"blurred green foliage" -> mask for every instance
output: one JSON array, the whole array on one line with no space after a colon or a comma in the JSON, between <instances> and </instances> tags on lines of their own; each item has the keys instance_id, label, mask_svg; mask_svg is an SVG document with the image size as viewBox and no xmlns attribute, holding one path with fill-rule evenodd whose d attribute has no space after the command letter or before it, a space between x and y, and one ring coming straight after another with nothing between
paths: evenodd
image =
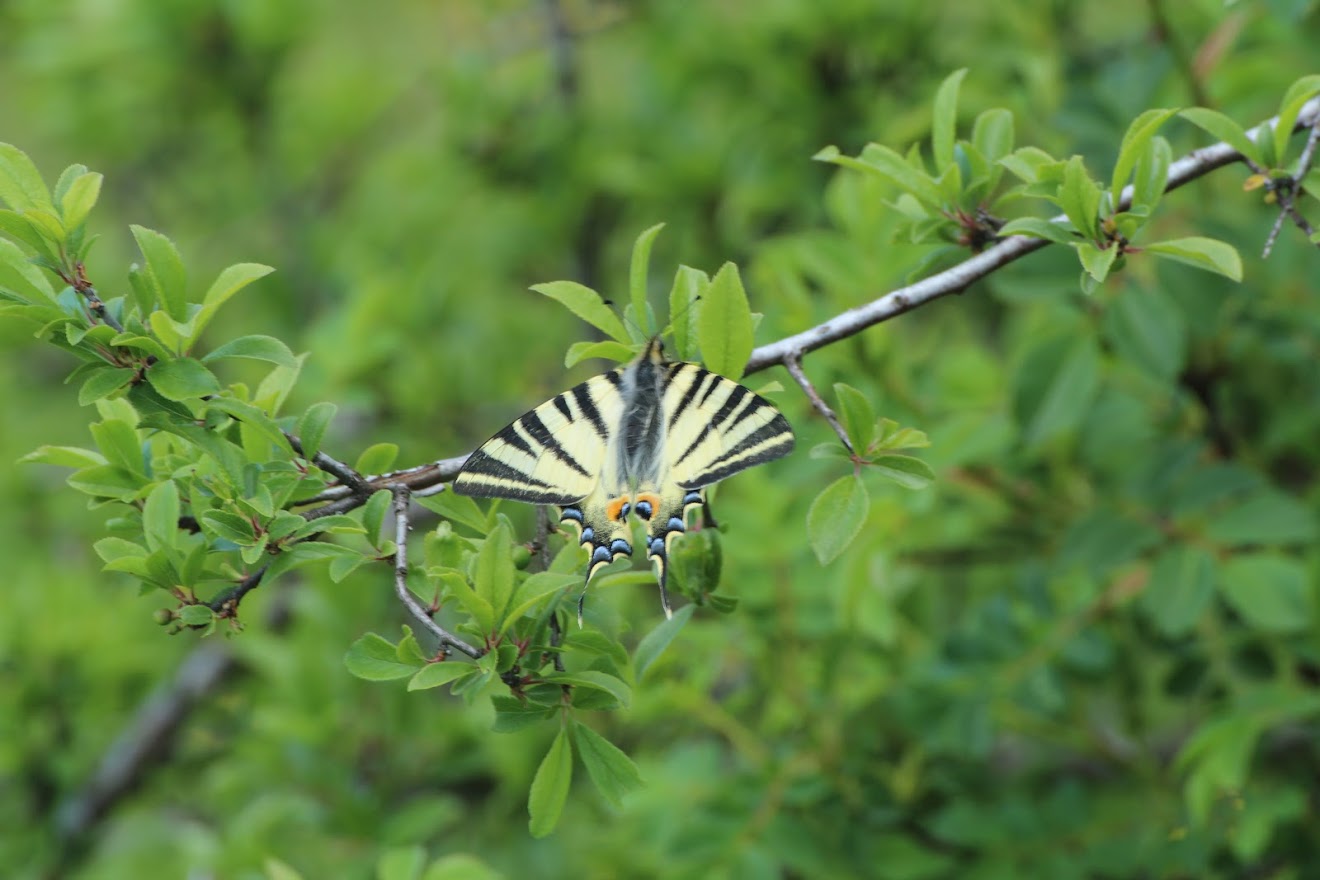
<instances>
[{"instance_id":1,"label":"blurred green foliage","mask_svg":"<svg viewBox=\"0 0 1320 880\"><path fill-rule=\"evenodd\" d=\"M208 637L239 657L241 672L201 698L170 751L154 756L132 793L84 834L62 838L60 820L134 711L196 645L196 634L167 635L150 620L162 594L141 598L92 551L106 524L47 464L0 469L0 545L10 573L0 623L0 865L5 876L439 877L492 875L1017 877L1303 876L1317 857L1317 453L1320 333L1315 249L1288 226L1268 261L1257 256L1276 213L1232 166L1163 199L1149 224L1153 241L1210 236L1240 250L1242 282L1137 254L1082 293L1077 252L1053 246L950 298L809 356L806 369L840 411L857 441L868 435L862 409L928 434L932 488L912 493L863 470L869 503L854 541L838 551L809 538L811 501L840 479L839 462L798 456L739 476L719 492L724 582L736 614L695 613L660 654L640 639L657 624L653 589L625 583L593 595L600 626L633 647L637 685L626 711L577 714L635 760L644 786L612 802L577 773L554 836L528 836L527 793L557 733L551 724L495 735L492 705L357 680L342 665L349 644L404 622L385 565L363 565L339 583L312 567L247 597L242 635ZM375 443L397 443L400 465L458 454L593 368L559 366L581 324L526 287L568 277L626 303L629 252L639 231L663 220L653 266L740 264L764 343L868 300L943 257L898 209L901 183L807 161L829 143L851 156L874 140L900 153L942 129L930 101L953 69L969 68L958 94L958 136L991 107L1011 112L1015 142L1070 156L1107 184L1130 122L1152 107L1208 106L1245 126L1267 117L1314 60L1314 2L1065 4L1028 0L973 7L957 2L433 4L111 2L67 5L21 0L0 7L0 137L34 156L48 182L74 162L104 174L87 271L107 297L133 291L125 266L153 247L129 223L164 231L177 245L196 293L237 260L277 267L219 313L201 341L208 352L237 337L269 336L308 356L284 411L335 401L321 447L349 462ZM90 447L93 416L60 381L76 365L67 353L32 342L30 324L0 320L1 460L14 461L41 445ZM781 376L777 400L808 447L834 436ZM254 387L284 352L260 342L267 361L227 360L216 372ZM1176 156L1208 141L1198 127L1175 119L1159 130ZM591 733L573 727L558 742L602 754ZM505 505L520 541L533 535L531 512ZM268 608L289 602L288 628L266 623ZM669 288L667 271L654 273L653 303Z\"/></svg>"}]
</instances>

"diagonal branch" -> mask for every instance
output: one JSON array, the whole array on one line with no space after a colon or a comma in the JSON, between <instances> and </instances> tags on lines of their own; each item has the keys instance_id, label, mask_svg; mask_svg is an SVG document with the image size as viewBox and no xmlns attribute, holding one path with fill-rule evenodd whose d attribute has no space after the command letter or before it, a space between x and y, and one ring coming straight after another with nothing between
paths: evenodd
<instances>
[{"instance_id":1,"label":"diagonal branch","mask_svg":"<svg viewBox=\"0 0 1320 880\"><path fill-rule=\"evenodd\" d=\"M850 454L856 454L846 431L831 408L826 403L802 368L800 354L791 354L785 357L783 364L792 377L796 381L817 411L823 416L834 431Z\"/></svg>"}]
</instances>

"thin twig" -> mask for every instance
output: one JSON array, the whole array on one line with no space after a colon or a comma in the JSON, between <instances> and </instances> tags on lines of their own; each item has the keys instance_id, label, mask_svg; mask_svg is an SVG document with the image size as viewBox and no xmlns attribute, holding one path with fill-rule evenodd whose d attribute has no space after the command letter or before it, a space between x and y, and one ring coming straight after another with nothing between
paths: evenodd
<instances>
[{"instance_id":1,"label":"thin twig","mask_svg":"<svg viewBox=\"0 0 1320 880\"><path fill-rule=\"evenodd\" d=\"M452 647L474 659L480 658L485 652L469 644L437 624L426 610L422 608L407 586L408 567L406 550L409 527L408 504L410 493L406 486L392 486L394 497L393 505L396 523L395 581L396 595L416 620L437 638L443 651Z\"/></svg>"},{"instance_id":2,"label":"thin twig","mask_svg":"<svg viewBox=\"0 0 1320 880\"><path fill-rule=\"evenodd\" d=\"M820 395L802 368L800 355L793 354L785 356L783 363L788 372L801 388L813 406L825 419L834 431L850 454L855 455L856 451L853 447L849 437L833 411Z\"/></svg>"},{"instance_id":3,"label":"thin twig","mask_svg":"<svg viewBox=\"0 0 1320 880\"><path fill-rule=\"evenodd\" d=\"M331 457L321 450L309 459L316 467L333 475L355 496L365 502L376 490L363 476L354 469ZM301 439L292 433L284 430L284 435L298 455L306 457Z\"/></svg>"},{"instance_id":4,"label":"thin twig","mask_svg":"<svg viewBox=\"0 0 1320 880\"><path fill-rule=\"evenodd\" d=\"M1317 143L1320 139L1320 121L1312 123L1307 141L1299 158L1296 170L1290 177L1270 182L1271 190L1276 193L1280 210L1268 236L1262 252L1262 258L1268 258L1286 219L1291 219L1308 237L1308 241L1314 234L1314 229L1296 207L1295 201L1302 188L1302 182L1309 171Z\"/></svg>"},{"instance_id":5,"label":"thin twig","mask_svg":"<svg viewBox=\"0 0 1320 880\"><path fill-rule=\"evenodd\" d=\"M220 617L225 618L236 617L239 606L246 595L260 585L270 566L268 564L249 575L233 587L221 593L205 604Z\"/></svg>"}]
</instances>

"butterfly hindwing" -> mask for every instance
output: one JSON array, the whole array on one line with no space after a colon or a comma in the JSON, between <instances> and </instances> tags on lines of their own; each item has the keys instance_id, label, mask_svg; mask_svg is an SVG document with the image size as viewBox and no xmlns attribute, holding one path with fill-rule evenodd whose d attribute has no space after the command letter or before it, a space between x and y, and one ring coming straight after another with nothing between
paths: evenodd
<instances>
[{"instance_id":1,"label":"butterfly hindwing","mask_svg":"<svg viewBox=\"0 0 1320 880\"><path fill-rule=\"evenodd\" d=\"M453 484L456 493L477 497L509 498L534 503L576 505L592 494L600 480L600 467L622 408L615 382L607 374L588 380L538 406L497 433L471 455Z\"/></svg>"},{"instance_id":2,"label":"butterfly hindwing","mask_svg":"<svg viewBox=\"0 0 1320 880\"><path fill-rule=\"evenodd\" d=\"M670 365L670 381L663 400L666 415L668 470L669 478L687 491L710 485L749 467L784 456L794 448L794 435L788 422L771 403L738 383L691 363L679 362Z\"/></svg>"}]
</instances>

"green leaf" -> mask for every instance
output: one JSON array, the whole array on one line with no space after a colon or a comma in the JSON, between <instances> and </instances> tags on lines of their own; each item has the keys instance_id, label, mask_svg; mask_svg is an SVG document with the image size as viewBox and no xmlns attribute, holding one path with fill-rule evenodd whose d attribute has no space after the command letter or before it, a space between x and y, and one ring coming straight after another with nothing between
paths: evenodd
<instances>
[{"instance_id":1,"label":"green leaf","mask_svg":"<svg viewBox=\"0 0 1320 880\"><path fill-rule=\"evenodd\" d=\"M36 167L25 153L8 143L0 143L0 199L17 211L36 209L53 210L50 195Z\"/></svg>"},{"instance_id":2,"label":"green leaf","mask_svg":"<svg viewBox=\"0 0 1320 880\"><path fill-rule=\"evenodd\" d=\"M203 363L226 358L245 358L269 362L288 367L295 366L298 360L285 343L273 337L261 335L250 335L237 338L218 347L202 358Z\"/></svg>"},{"instance_id":3,"label":"green leaf","mask_svg":"<svg viewBox=\"0 0 1320 880\"><path fill-rule=\"evenodd\" d=\"M1110 190L1116 200L1126 184L1140 157L1144 154L1156 131L1178 111L1174 109L1150 109L1139 114L1130 124L1122 140L1112 177Z\"/></svg>"},{"instance_id":4,"label":"green leaf","mask_svg":"<svg viewBox=\"0 0 1320 880\"><path fill-rule=\"evenodd\" d=\"M185 270L179 253L171 240L158 232L138 225L131 225L131 229L146 262L145 275L156 299L170 317L179 322L188 321L188 306Z\"/></svg>"},{"instance_id":5,"label":"green leaf","mask_svg":"<svg viewBox=\"0 0 1320 880\"><path fill-rule=\"evenodd\" d=\"M418 670L418 664L400 662L394 644L374 633L367 633L354 642L345 656L345 665L350 673L362 679L373 681L383 681L399 679L413 676Z\"/></svg>"},{"instance_id":6,"label":"green leaf","mask_svg":"<svg viewBox=\"0 0 1320 880\"><path fill-rule=\"evenodd\" d=\"M696 358L699 310L695 305L704 294L710 283L709 275L699 270L686 266L680 266L676 272L669 298L669 315L673 341L674 355L677 360L689 361Z\"/></svg>"},{"instance_id":7,"label":"green leaf","mask_svg":"<svg viewBox=\"0 0 1320 880\"><path fill-rule=\"evenodd\" d=\"M144 464L142 442L134 426L128 422L118 418L110 418L90 425L89 429L100 451L105 455L108 462L146 480L146 468Z\"/></svg>"},{"instance_id":8,"label":"green leaf","mask_svg":"<svg viewBox=\"0 0 1320 880\"><path fill-rule=\"evenodd\" d=\"M1310 543L1316 536L1316 517L1308 505L1291 497L1275 491L1268 491L1254 495L1243 502L1215 514L1208 522L1204 535L1213 542L1230 547L1255 544L1277 545Z\"/></svg>"},{"instance_id":9,"label":"green leaf","mask_svg":"<svg viewBox=\"0 0 1320 880\"><path fill-rule=\"evenodd\" d=\"M193 358L184 357L166 361L159 361L146 370L146 378L151 385L160 395L168 400L181 401L215 394L220 391L219 381L201 362Z\"/></svg>"},{"instance_id":10,"label":"green leaf","mask_svg":"<svg viewBox=\"0 0 1320 880\"><path fill-rule=\"evenodd\" d=\"M203 512L198 518L199 523L216 536L240 545L250 545L256 541L256 532L250 519L231 511L212 510Z\"/></svg>"},{"instance_id":11,"label":"green leaf","mask_svg":"<svg viewBox=\"0 0 1320 880\"><path fill-rule=\"evenodd\" d=\"M222 271L203 296L201 308L192 320L192 330L185 341L188 348L193 345L220 307L245 287L274 271L273 267L252 263L242 263L229 266Z\"/></svg>"},{"instance_id":12,"label":"green leaf","mask_svg":"<svg viewBox=\"0 0 1320 880\"><path fill-rule=\"evenodd\" d=\"M617 676L594 670L585 670L573 673L554 673L545 677L545 681L558 684L566 684L601 691L614 697L624 708L630 704L632 692L630 687Z\"/></svg>"},{"instance_id":13,"label":"green leaf","mask_svg":"<svg viewBox=\"0 0 1320 880\"><path fill-rule=\"evenodd\" d=\"M1100 354L1094 339L1089 335L1066 335L1044 340L1030 350L1016 371L1013 392L1013 412L1027 447L1035 448L1059 436L1076 430L1089 409L1100 381Z\"/></svg>"},{"instance_id":14,"label":"green leaf","mask_svg":"<svg viewBox=\"0 0 1320 880\"><path fill-rule=\"evenodd\" d=\"M320 402L310 406L297 425L297 435L300 441L304 457L309 461L319 452L327 427L337 411L337 406L329 402Z\"/></svg>"},{"instance_id":15,"label":"green leaf","mask_svg":"<svg viewBox=\"0 0 1320 880\"><path fill-rule=\"evenodd\" d=\"M1258 148L1239 124L1224 114L1210 109L1196 107L1182 110L1179 114L1182 118L1186 119L1221 141L1225 142L1259 166L1265 164Z\"/></svg>"},{"instance_id":16,"label":"green leaf","mask_svg":"<svg viewBox=\"0 0 1320 880\"><path fill-rule=\"evenodd\" d=\"M484 534L490 530L490 520L472 497L458 495L451 491L447 490L439 494L415 497L415 501L422 506L427 508L454 522L467 526L480 534Z\"/></svg>"},{"instance_id":17,"label":"green leaf","mask_svg":"<svg viewBox=\"0 0 1320 880\"><path fill-rule=\"evenodd\" d=\"M1059 224L1044 219L1031 217L1025 217L1013 220L1004 225L999 231L1001 236L1016 235L1021 235L1045 239L1056 243L1067 244L1075 244L1078 240L1075 234Z\"/></svg>"},{"instance_id":18,"label":"green leaf","mask_svg":"<svg viewBox=\"0 0 1320 880\"><path fill-rule=\"evenodd\" d=\"M1098 185L1088 176L1081 156L1074 156L1066 163L1063 181L1058 194L1059 203L1064 212L1077 230L1093 241L1099 239L1098 215L1101 198L1101 191Z\"/></svg>"},{"instance_id":19,"label":"green leaf","mask_svg":"<svg viewBox=\"0 0 1320 880\"><path fill-rule=\"evenodd\" d=\"M663 653L694 613L695 606L690 604L675 612L671 619L663 620L646 635L638 644L633 657L633 664L635 672L635 679L640 682L647 671Z\"/></svg>"},{"instance_id":20,"label":"green leaf","mask_svg":"<svg viewBox=\"0 0 1320 880\"><path fill-rule=\"evenodd\" d=\"M358 458L353 469L360 474L369 475L378 475L388 472L397 458L399 447L396 443L382 442L373 445L364 450Z\"/></svg>"},{"instance_id":21,"label":"green leaf","mask_svg":"<svg viewBox=\"0 0 1320 880\"><path fill-rule=\"evenodd\" d=\"M207 605L195 604L188 604L178 610L178 620L186 626L195 627L208 626L214 622L214 613Z\"/></svg>"},{"instance_id":22,"label":"green leaf","mask_svg":"<svg viewBox=\"0 0 1320 880\"><path fill-rule=\"evenodd\" d=\"M906 488L915 490L927 487L935 478L934 472L925 461L911 456L901 455L881 455L870 462L871 469L888 479Z\"/></svg>"},{"instance_id":23,"label":"green leaf","mask_svg":"<svg viewBox=\"0 0 1320 880\"><path fill-rule=\"evenodd\" d=\"M634 244L630 264L629 283L631 300L636 317L645 335L653 336L657 329L646 325L649 310L647 306L647 289L649 258L655 239L666 224L661 223L648 228L639 235Z\"/></svg>"},{"instance_id":24,"label":"green leaf","mask_svg":"<svg viewBox=\"0 0 1320 880\"><path fill-rule=\"evenodd\" d=\"M510 608L499 630L501 634L549 596L562 592L573 586L581 585L581 575L576 572L569 574L544 571L530 575L518 588L516 594L509 602Z\"/></svg>"},{"instance_id":25,"label":"green leaf","mask_svg":"<svg viewBox=\"0 0 1320 880\"><path fill-rule=\"evenodd\" d=\"M860 478L855 475L848 475L837 480L820 493L813 502L808 512L807 523L809 542L821 564L826 564L838 557L859 534L865 523L869 509L869 495Z\"/></svg>"},{"instance_id":26,"label":"green leaf","mask_svg":"<svg viewBox=\"0 0 1320 880\"><path fill-rule=\"evenodd\" d=\"M737 381L743 374L752 350L753 326L749 305L737 268L733 263L725 263L713 278L703 301L698 321L698 338L704 362L710 370Z\"/></svg>"},{"instance_id":27,"label":"green leaf","mask_svg":"<svg viewBox=\"0 0 1320 880\"><path fill-rule=\"evenodd\" d=\"M142 517L143 529L148 549L153 551L174 548L178 535L180 512L180 501L177 488L173 480L167 480L158 484L148 496L145 502Z\"/></svg>"},{"instance_id":28,"label":"green leaf","mask_svg":"<svg viewBox=\"0 0 1320 880\"><path fill-rule=\"evenodd\" d=\"M480 632L485 633L493 633L495 628L495 613L489 602L475 591L462 574L456 571L445 571L434 575L453 598L457 599L467 613L471 615Z\"/></svg>"},{"instance_id":29,"label":"green leaf","mask_svg":"<svg viewBox=\"0 0 1320 880\"><path fill-rule=\"evenodd\" d=\"M1297 117L1305 103L1320 90L1320 75L1315 74L1302 77L1291 84L1281 101L1278 117L1273 130L1275 154L1281 164L1287 151L1287 145L1293 134Z\"/></svg>"},{"instance_id":30,"label":"green leaf","mask_svg":"<svg viewBox=\"0 0 1320 880\"><path fill-rule=\"evenodd\" d=\"M1083 268L1095 281L1102 282L1106 279L1118 254L1118 248L1112 245L1102 249L1088 241L1073 244Z\"/></svg>"},{"instance_id":31,"label":"green leaf","mask_svg":"<svg viewBox=\"0 0 1320 880\"><path fill-rule=\"evenodd\" d=\"M570 368L585 360L596 358L612 360L618 362L626 362L632 360L636 353L632 348L622 343L610 340L591 342L577 342L570 346L566 355L564 363L566 368Z\"/></svg>"},{"instance_id":32,"label":"green leaf","mask_svg":"<svg viewBox=\"0 0 1320 880\"><path fill-rule=\"evenodd\" d=\"M865 147L860 158L856 159L841 155L835 146L824 148L813 156L814 160L827 162L878 176L910 194L931 210L938 211L943 208L943 199L933 180L926 174L916 169L899 154L890 148L879 144L871 143Z\"/></svg>"},{"instance_id":33,"label":"green leaf","mask_svg":"<svg viewBox=\"0 0 1320 880\"><path fill-rule=\"evenodd\" d=\"M142 559L148 555L147 549L140 545L121 538L113 537L106 537L95 542L93 546L96 553L106 563L111 563L121 559Z\"/></svg>"},{"instance_id":34,"label":"green leaf","mask_svg":"<svg viewBox=\"0 0 1320 880\"><path fill-rule=\"evenodd\" d=\"M942 82L935 95L933 108L931 141L936 173L939 174L954 162L954 147L956 131L958 94L961 83L968 70L964 68L953 72Z\"/></svg>"},{"instance_id":35,"label":"green leaf","mask_svg":"<svg viewBox=\"0 0 1320 880\"><path fill-rule=\"evenodd\" d=\"M61 215L66 226L71 230L82 225L99 197L103 176L98 173L84 173L75 179L61 198Z\"/></svg>"},{"instance_id":36,"label":"green leaf","mask_svg":"<svg viewBox=\"0 0 1320 880\"><path fill-rule=\"evenodd\" d=\"M1036 147L1028 146L1016 150L998 160L1000 164L1028 184L1049 183L1061 181L1065 163Z\"/></svg>"},{"instance_id":37,"label":"green leaf","mask_svg":"<svg viewBox=\"0 0 1320 880\"><path fill-rule=\"evenodd\" d=\"M529 827L532 837L541 838L550 834L556 826L566 801L572 779L572 752L567 730L561 728L536 773L531 786L528 805L530 817Z\"/></svg>"},{"instance_id":38,"label":"green leaf","mask_svg":"<svg viewBox=\"0 0 1320 880\"><path fill-rule=\"evenodd\" d=\"M618 317L601 298L596 292L576 282L566 281L558 281L534 285L531 289L563 304L575 315L603 332L612 339L626 344L630 342L630 338Z\"/></svg>"},{"instance_id":39,"label":"green leaf","mask_svg":"<svg viewBox=\"0 0 1320 880\"><path fill-rule=\"evenodd\" d=\"M525 703L513 697L497 695L492 698L492 704L496 711L496 717L491 729L495 732L506 733L524 729L547 720L558 710L554 708L529 702Z\"/></svg>"},{"instance_id":40,"label":"green leaf","mask_svg":"<svg viewBox=\"0 0 1320 880\"><path fill-rule=\"evenodd\" d=\"M376 869L376 880L418 880L425 863L425 852L421 846L406 846L387 850L379 859Z\"/></svg>"},{"instance_id":41,"label":"green leaf","mask_svg":"<svg viewBox=\"0 0 1320 880\"><path fill-rule=\"evenodd\" d=\"M1002 108L992 108L979 114L973 126L972 143L975 148L987 162L996 163L1002 158L1009 154L1012 149L1014 140L1014 120L1011 112Z\"/></svg>"},{"instance_id":42,"label":"green leaf","mask_svg":"<svg viewBox=\"0 0 1320 880\"><path fill-rule=\"evenodd\" d=\"M1306 568L1297 560L1277 554L1255 553L1232 557L1220 567L1218 581L1219 594L1249 625L1258 630L1277 633L1301 633L1309 630L1312 624L1312 601Z\"/></svg>"},{"instance_id":43,"label":"green leaf","mask_svg":"<svg viewBox=\"0 0 1320 880\"><path fill-rule=\"evenodd\" d=\"M430 663L423 667L412 676L407 687L409 691L428 689L452 682L463 677L479 673L479 668L471 663L454 660L442 662Z\"/></svg>"},{"instance_id":44,"label":"green leaf","mask_svg":"<svg viewBox=\"0 0 1320 880\"><path fill-rule=\"evenodd\" d=\"M1156 137L1151 140L1137 162L1133 179L1133 193L1131 205L1134 211L1143 211L1148 214L1152 213L1162 197L1168 182L1168 173L1172 160L1172 148L1164 138Z\"/></svg>"},{"instance_id":45,"label":"green leaf","mask_svg":"<svg viewBox=\"0 0 1320 880\"><path fill-rule=\"evenodd\" d=\"M1110 302L1105 313L1105 328L1119 354L1157 378L1170 380L1181 372L1186 359L1187 329L1183 314L1164 291L1158 288L1142 289L1129 286Z\"/></svg>"},{"instance_id":46,"label":"green leaf","mask_svg":"<svg viewBox=\"0 0 1320 880\"><path fill-rule=\"evenodd\" d=\"M6 239L0 239L0 289L7 289L20 296L29 302L43 302L51 304L56 303L56 294L43 272L29 260L27 256L17 245ZM1 224L0 231L5 231ZM7 212L0 212L1 216Z\"/></svg>"},{"instance_id":47,"label":"green leaf","mask_svg":"<svg viewBox=\"0 0 1320 880\"><path fill-rule=\"evenodd\" d=\"M608 802L617 808L622 806L623 797L642 786L642 780L635 764L625 753L589 727L579 721L574 723L573 732L578 754L596 788Z\"/></svg>"},{"instance_id":48,"label":"green leaf","mask_svg":"<svg viewBox=\"0 0 1320 880\"><path fill-rule=\"evenodd\" d=\"M834 389L839 408L839 419L855 451L863 455L877 439L877 425L874 410L869 400L858 390L844 383L835 383Z\"/></svg>"},{"instance_id":49,"label":"green leaf","mask_svg":"<svg viewBox=\"0 0 1320 880\"><path fill-rule=\"evenodd\" d=\"M478 554L474 570L474 586L477 594L488 602L495 613L497 623L502 625L513 590L516 571L512 559L512 540L509 522L500 515L493 530L489 533Z\"/></svg>"},{"instance_id":50,"label":"green leaf","mask_svg":"<svg viewBox=\"0 0 1320 880\"><path fill-rule=\"evenodd\" d=\"M1194 823L1203 826L1208 820L1215 801L1226 791L1233 792L1241 791L1247 780L1249 764L1262 730L1262 720L1250 715L1235 714L1205 722L1190 738L1176 758L1175 767L1183 771L1190 770L1185 792L1189 812Z\"/></svg>"},{"instance_id":51,"label":"green leaf","mask_svg":"<svg viewBox=\"0 0 1320 880\"><path fill-rule=\"evenodd\" d=\"M137 376L137 371L132 368L116 368L106 367L97 370L90 375L80 388L78 396L78 403L84 406L111 395L131 382Z\"/></svg>"},{"instance_id":52,"label":"green leaf","mask_svg":"<svg viewBox=\"0 0 1320 880\"><path fill-rule=\"evenodd\" d=\"M478 857L468 853L451 853L435 860L427 869L421 880L506 880L506 875L492 868Z\"/></svg>"},{"instance_id":53,"label":"green leaf","mask_svg":"<svg viewBox=\"0 0 1320 880\"><path fill-rule=\"evenodd\" d=\"M1221 274L1235 281L1241 281L1243 272L1240 256L1235 248L1223 241L1202 237L1189 237L1169 240L1147 245L1143 248L1144 252L1153 253L1166 258Z\"/></svg>"},{"instance_id":54,"label":"green leaf","mask_svg":"<svg viewBox=\"0 0 1320 880\"><path fill-rule=\"evenodd\" d=\"M105 456L91 450L77 447L44 445L19 459L18 463L36 463L78 468L106 464Z\"/></svg>"},{"instance_id":55,"label":"green leaf","mask_svg":"<svg viewBox=\"0 0 1320 880\"><path fill-rule=\"evenodd\" d=\"M1178 638L1192 631L1214 594L1215 563L1211 556L1202 549L1186 545L1178 545L1165 550L1157 557L1145 589L1140 596L1138 606L1145 617L1164 635L1171 638Z\"/></svg>"}]
</instances>

